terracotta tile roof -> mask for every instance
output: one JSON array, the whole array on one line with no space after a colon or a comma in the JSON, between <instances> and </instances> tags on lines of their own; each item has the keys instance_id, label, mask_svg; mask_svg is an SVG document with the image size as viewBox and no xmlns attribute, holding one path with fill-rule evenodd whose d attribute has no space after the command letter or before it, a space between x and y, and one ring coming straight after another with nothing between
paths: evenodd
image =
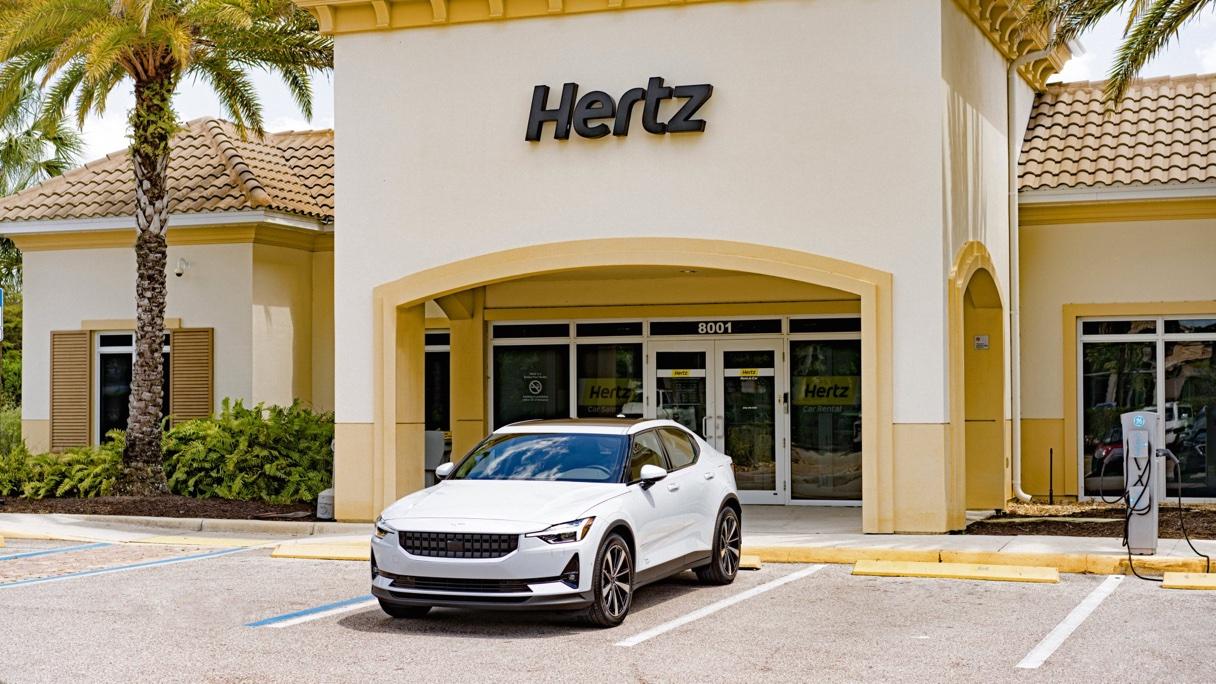
<instances>
[{"instance_id":1,"label":"terracotta tile roof","mask_svg":"<svg viewBox=\"0 0 1216 684\"><path fill-rule=\"evenodd\" d=\"M263 138L242 140L231 123L207 117L186 123L173 139L169 176L170 210L175 213L215 212L266 209L292 213L331 222L333 217L334 155L332 130L270 133ZM134 194L129 153L124 149L19 193L0 199L0 222L128 216L134 214Z\"/></svg>"},{"instance_id":2,"label":"terracotta tile roof","mask_svg":"<svg viewBox=\"0 0 1216 684\"><path fill-rule=\"evenodd\" d=\"M1078 188L1167 186L1216 182L1216 74L1144 79L1133 85L1120 108L1108 114L1102 101L1102 82L1083 82L1051 85L1036 98L1024 141L1020 163L1020 189L1024 191Z\"/></svg>"}]
</instances>

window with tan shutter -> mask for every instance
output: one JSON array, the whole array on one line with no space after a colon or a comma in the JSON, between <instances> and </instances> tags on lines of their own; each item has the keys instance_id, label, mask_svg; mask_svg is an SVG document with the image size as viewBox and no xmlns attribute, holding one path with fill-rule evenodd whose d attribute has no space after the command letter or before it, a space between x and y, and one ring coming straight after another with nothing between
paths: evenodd
<instances>
[{"instance_id":1,"label":"window with tan shutter","mask_svg":"<svg viewBox=\"0 0 1216 684\"><path fill-rule=\"evenodd\" d=\"M172 330L170 334L170 382L168 414L172 416L172 424L193 419L207 417L212 414L213 400L213 328L186 328Z\"/></svg>"},{"instance_id":2,"label":"window with tan shutter","mask_svg":"<svg viewBox=\"0 0 1216 684\"><path fill-rule=\"evenodd\" d=\"M90 332L78 331L51 331L50 434L50 447L53 452L89 444L90 406Z\"/></svg>"}]
</instances>

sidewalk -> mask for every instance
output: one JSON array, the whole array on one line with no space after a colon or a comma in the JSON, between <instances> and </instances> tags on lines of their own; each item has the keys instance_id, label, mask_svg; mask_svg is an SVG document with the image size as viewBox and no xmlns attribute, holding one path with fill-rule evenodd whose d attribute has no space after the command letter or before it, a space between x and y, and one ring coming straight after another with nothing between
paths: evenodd
<instances>
[{"instance_id":1,"label":"sidewalk","mask_svg":"<svg viewBox=\"0 0 1216 684\"><path fill-rule=\"evenodd\" d=\"M751 507L744 514L744 553L772 563L854 563L861 560L944 562L1053 567L1064 573L1122 574L1129 572L1126 552L1118 538L1043 536L933 535L869 535L859 532L856 509L817 509L812 513L791 513L786 509ZM222 520L16 514L0 514L0 537L139 543L197 544L203 546L276 546L275 557L345 560L367 560L370 523ZM1156 557L1135 557L1135 568L1144 572L1205 572L1206 563L1194 554L1184 540L1162 539ZM1196 548L1216 557L1216 541L1195 541Z\"/></svg>"}]
</instances>

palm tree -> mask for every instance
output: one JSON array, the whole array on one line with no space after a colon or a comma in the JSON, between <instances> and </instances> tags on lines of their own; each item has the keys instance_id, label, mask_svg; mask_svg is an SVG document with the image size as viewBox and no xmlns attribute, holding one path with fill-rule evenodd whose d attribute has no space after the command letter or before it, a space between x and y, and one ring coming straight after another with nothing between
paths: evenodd
<instances>
[{"instance_id":1,"label":"palm tree","mask_svg":"<svg viewBox=\"0 0 1216 684\"><path fill-rule=\"evenodd\" d=\"M60 175L76 163L83 146L78 132L60 118L44 118L40 116L41 108L39 94L31 79L7 96L14 98L9 105L0 104L0 196L19 192L52 176ZM0 288L9 294L21 289L21 253L8 237L0 237Z\"/></svg>"},{"instance_id":2,"label":"palm tree","mask_svg":"<svg viewBox=\"0 0 1216 684\"><path fill-rule=\"evenodd\" d=\"M0 0L0 104L18 83L36 77L43 93L42 112L47 119L63 115L71 107L80 126L89 114L103 114L109 93L129 81L136 97L128 118L135 189L136 257L136 346L120 492L140 496L167 492L160 451L163 377L161 351L166 301L167 227L170 200L167 185L171 138L179 126L173 110L173 95L184 78L201 81L210 87L241 134L264 134L261 106L249 75L252 69L265 69L281 77L304 116L311 117L312 73L333 69L333 40L318 33L316 19L287 0Z\"/></svg>"},{"instance_id":3,"label":"palm tree","mask_svg":"<svg viewBox=\"0 0 1216 684\"><path fill-rule=\"evenodd\" d=\"M1122 99L1132 81L1144 66L1176 37L1182 27L1197 19L1212 5L1214 0L1027 0L1027 10L1024 20L1027 25L1047 28L1051 37L1051 48L1072 41L1112 13L1127 13L1127 19L1123 39L1110 69L1103 96L1112 108Z\"/></svg>"}]
</instances>

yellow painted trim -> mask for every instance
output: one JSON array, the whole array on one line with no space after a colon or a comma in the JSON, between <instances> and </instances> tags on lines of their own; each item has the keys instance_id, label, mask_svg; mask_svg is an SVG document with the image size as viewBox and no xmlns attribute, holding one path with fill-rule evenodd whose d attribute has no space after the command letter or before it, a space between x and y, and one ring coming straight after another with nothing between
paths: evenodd
<instances>
[{"instance_id":1,"label":"yellow painted trim","mask_svg":"<svg viewBox=\"0 0 1216 684\"><path fill-rule=\"evenodd\" d=\"M1035 226L1130 221L1155 221L1209 219L1216 218L1216 197L1198 198L1075 202L1021 204L1019 210L1019 224L1026 227Z\"/></svg>"},{"instance_id":2,"label":"yellow painted trim","mask_svg":"<svg viewBox=\"0 0 1216 684\"><path fill-rule=\"evenodd\" d=\"M965 563L991 565L1032 566L1052 567L1062 573L1085 573L1087 569L1087 554L1047 553L950 550L943 549L940 554L940 561L946 563Z\"/></svg>"},{"instance_id":3,"label":"yellow painted trim","mask_svg":"<svg viewBox=\"0 0 1216 684\"><path fill-rule=\"evenodd\" d=\"M985 246L979 241L969 241L959 248L948 278L948 342L950 427L950 461L947 468L947 495L950 529L960 529L965 526L966 501L967 497L966 480L966 347L969 342L965 329L966 294L973 277L981 271L986 272L996 287L997 297L1001 297L1002 288L997 276L997 268ZM1000 377L994 390L1003 398L1005 391L1004 383L1005 351L1003 322L996 335L990 335L990 350L1002 355ZM1005 465L1005 494L1007 499L1010 487L1009 441L1002 436L1000 447ZM999 309L1003 318L1005 306L1003 301L997 301L994 308ZM1000 423L1003 436L1006 415L1002 406Z\"/></svg>"},{"instance_id":4,"label":"yellow painted trim","mask_svg":"<svg viewBox=\"0 0 1216 684\"><path fill-rule=\"evenodd\" d=\"M136 319L86 319L81 321L80 330L96 331L115 330L134 330L136 326ZM167 329L181 329L183 320L179 317L164 318L164 327Z\"/></svg>"},{"instance_id":5,"label":"yellow painted trim","mask_svg":"<svg viewBox=\"0 0 1216 684\"><path fill-rule=\"evenodd\" d=\"M1078 319L1083 317L1112 316L1206 315L1216 311L1216 300L1206 301L1082 304L1067 304L1062 307L1063 389L1064 456L1066 465L1076 471L1079 456L1077 448L1079 430L1077 410L1078 336ZM1079 495L1083 488L1078 482L1076 491Z\"/></svg>"},{"instance_id":6,"label":"yellow painted trim","mask_svg":"<svg viewBox=\"0 0 1216 684\"><path fill-rule=\"evenodd\" d=\"M311 12L317 19L321 32L329 34L420 28L546 16L551 17L610 11L617 11L723 1L719 0L294 0L297 5ZM1042 48L1046 41L1044 35L1028 36L1019 21L1020 11L1007 0L954 0L992 44L1008 59ZM1061 44L1048 56L1025 65L1020 72L1032 85L1041 86L1049 76L1059 70L1071 55L1067 46Z\"/></svg>"},{"instance_id":7,"label":"yellow painted trim","mask_svg":"<svg viewBox=\"0 0 1216 684\"><path fill-rule=\"evenodd\" d=\"M170 247L224 244L258 244L291 248L307 251L333 251L333 233L326 233L288 228L272 225L231 224L200 227L169 228L167 240ZM134 229L116 229L15 235L10 237L21 251L50 251L80 249L131 248L134 244L135 234Z\"/></svg>"},{"instance_id":8,"label":"yellow painted trim","mask_svg":"<svg viewBox=\"0 0 1216 684\"><path fill-rule=\"evenodd\" d=\"M1133 563L1137 571L1143 574L1159 575L1168 572L1203 572L1206 566L1204 559L1198 558L1152 556L1138 557L1133 556ZM1088 554L1086 558L1086 574L1132 574L1127 555Z\"/></svg>"},{"instance_id":9,"label":"yellow painted trim","mask_svg":"<svg viewBox=\"0 0 1216 684\"><path fill-rule=\"evenodd\" d=\"M1205 590L1216 590L1216 574L1198 573L1166 572L1161 587L1168 589Z\"/></svg>"},{"instance_id":10,"label":"yellow painted trim","mask_svg":"<svg viewBox=\"0 0 1216 684\"><path fill-rule=\"evenodd\" d=\"M860 312L860 300L832 300L813 302L773 302L673 305L634 305L567 307L504 308L486 308L485 319L489 321L608 318L631 318L762 315L835 314L856 314Z\"/></svg>"},{"instance_id":11,"label":"yellow painted trim","mask_svg":"<svg viewBox=\"0 0 1216 684\"><path fill-rule=\"evenodd\" d=\"M945 563L898 561L864 560L856 562L852 574L867 576L932 578L1036 583L1059 583L1059 571L1053 567L975 564L971 563Z\"/></svg>"},{"instance_id":12,"label":"yellow painted trim","mask_svg":"<svg viewBox=\"0 0 1216 684\"><path fill-rule=\"evenodd\" d=\"M895 530L892 358L892 278L889 273L847 262L793 250L729 241L677 238L607 238L535 245L479 256L414 273L376 287L373 291L373 432L371 509L378 511L404 492L394 492L382 476L397 464L398 312L431 300L468 289L529 276L583 268L633 266L668 266L719 269L764 275L834 288L859 295L862 330L863 415L868 417L863 426L863 529L867 532L891 532ZM368 463L345 463L340 455L337 469L366 470ZM421 431L416 442L408 442L421 456Z\"/></svg>"}]
</instances>

